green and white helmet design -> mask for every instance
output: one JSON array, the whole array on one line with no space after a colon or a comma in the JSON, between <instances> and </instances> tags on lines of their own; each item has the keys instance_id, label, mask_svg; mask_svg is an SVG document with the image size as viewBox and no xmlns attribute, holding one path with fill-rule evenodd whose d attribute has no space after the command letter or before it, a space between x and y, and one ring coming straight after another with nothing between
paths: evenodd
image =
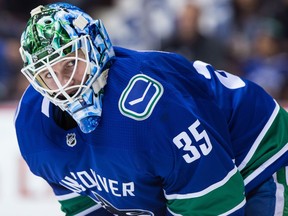
<instances>
[{"instance_id":1,"label":"green and white helmet design","mask_svg":"<svg viewBox=\"0 0 288 216\"><path fill-rule=\"evenodd\" d=\"M103 89L106 84L108 69L111 65L114 53L111 41L101 20L94 20L87 14L77 7L66 3L57 3L44 6L40 6L31 11L31 16L21 37L21 44L20 51L24 64L22 72L37 91L47 98L53 103L69 113L78 123L83 132L87 133L95 129L102 112L102 105ZM57 65L62 65L63 69L59 69ZM90 126L86 126L89 121Z\"/></svg>"}]
</instances>

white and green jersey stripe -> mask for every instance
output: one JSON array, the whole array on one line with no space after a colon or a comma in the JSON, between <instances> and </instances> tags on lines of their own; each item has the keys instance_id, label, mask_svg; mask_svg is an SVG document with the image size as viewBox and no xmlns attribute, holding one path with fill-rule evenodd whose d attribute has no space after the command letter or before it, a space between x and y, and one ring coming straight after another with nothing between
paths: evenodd
<instances>
[{"instance_id":1,"label":"white and green jersey stripe","mask_svg":"<svg viewBox=\"0 0 288 216\"><path fill-rule=\"evenodd\" d=\"M243 194L243 187L239 183L239 179L242 179L236 167L229 172L225 178L218 182L201 191L192 193L184 194L173 194L167 195L165 192L165 196L168 201L167 204L170 213L174 215L228 215L242 208L245 204L245 198ZM231 194L231 190L233 187L234 193ZM184 209L183 206L188 207ZM209 206L209 208L206 207Z\"/></svg>"},{"instance_id":2,"label":"white and green jersey stripe","mask_svg":"<svg viewBox=\"0 0 288 216\"><path fill-rule=\"evenodd\" d=\"M265 171L271 169L277 161L281 160L285 156L288 150L288 130L287 132L288 124L288 115L286 111L277 104L272 114L267 122L264 126L259 135L251 147L248 153L244 159L239 166L240 171L243 176L245 185L247 185L260 176L263 179L262 173L265 173ZM270 177L272 172L270 171ZM267 178L267 174L265 177Z\"/></svg>"}]
</instances>

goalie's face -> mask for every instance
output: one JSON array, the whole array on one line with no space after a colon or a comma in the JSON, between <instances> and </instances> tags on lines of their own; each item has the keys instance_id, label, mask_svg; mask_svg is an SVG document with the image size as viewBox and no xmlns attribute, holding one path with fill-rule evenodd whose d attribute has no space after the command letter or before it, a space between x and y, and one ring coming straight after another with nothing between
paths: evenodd
<instances>
[{"instance_id":1,"label":"goalie's face","mask_svg":"<svg viewBox=\"0 0 288 216\"><path fill-rule=\"evenodd\" d=\"M73 96L81 86L85 83L87 79L87 75L85 73L87 67L87 63L85 61L85 55L81 50L77 50L77 58L75 52L71 53L58 61L57 61L52 65L47 65L45 68L38 72L38 74L36 77L39 83L42 83L42 87L49 91L57 94L58 92L60 98L64 96L66 92L69 96Z\"/></svg>"}]
</instances>

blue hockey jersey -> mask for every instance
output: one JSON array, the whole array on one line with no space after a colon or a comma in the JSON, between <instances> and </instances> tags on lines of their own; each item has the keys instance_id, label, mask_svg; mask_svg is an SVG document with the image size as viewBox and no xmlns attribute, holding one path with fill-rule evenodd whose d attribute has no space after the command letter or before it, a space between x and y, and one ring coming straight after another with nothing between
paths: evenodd
<instances>
[{"instance_id":1,"label":"blue hockey jersey","mask_svg":"<svg viewBox=\"0 0 288 216\"><path fill-rule=\"evenodd\" d=\"M58 126L53 118L53 105L30 86L24 94L19 104L15 120L16 131L21 153L33 173L45 179L52 187L66 215L156 215L242 215L245 202L244 193L252 190L288 162L288 114L278 104L257 85L224 71L214 70L212 66L200 61L190 62L177 54L149 51L141 52L115 47L115 61L110 69L107 84L104 90L103 111L100 123L96 130L88 134L83 134L78 127L66 130Z\"/></svg>"}]
</instances>

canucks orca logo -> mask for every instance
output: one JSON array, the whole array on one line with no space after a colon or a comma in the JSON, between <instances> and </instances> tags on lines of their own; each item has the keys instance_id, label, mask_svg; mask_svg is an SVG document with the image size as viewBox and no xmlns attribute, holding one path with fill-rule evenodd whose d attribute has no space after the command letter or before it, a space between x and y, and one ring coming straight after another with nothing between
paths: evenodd
<instances>
[{"instance_id":1,"label":"canucks orca logo","mask_svg":"<svg viewBox=\"0 0 288 216\"><path fill-rule=\"evenodd\" d=\"M146 75L142 74L138 74L132 77L127 86L122 93L119 102L119 109L122 114L126 116L139 121L147 119L151 114L157 103L163 93L163 86L157 81Z\"/></svg>"},{"instance_id":2,"label":"canucks orca logo","mask_svg":"<svg viewBox=\"0 0 288 216\"><path fill-rule=\"evenodd\" d=\"M97 199L97 200L101 202L102 207L106 209L108 211L114 215L121 216L154 216L154 214L152 212L144 210L125 209L121 209L121 210L116 208L110 203L98 194L94 192L92 192Z\"/></svg>"}]
</instances>

